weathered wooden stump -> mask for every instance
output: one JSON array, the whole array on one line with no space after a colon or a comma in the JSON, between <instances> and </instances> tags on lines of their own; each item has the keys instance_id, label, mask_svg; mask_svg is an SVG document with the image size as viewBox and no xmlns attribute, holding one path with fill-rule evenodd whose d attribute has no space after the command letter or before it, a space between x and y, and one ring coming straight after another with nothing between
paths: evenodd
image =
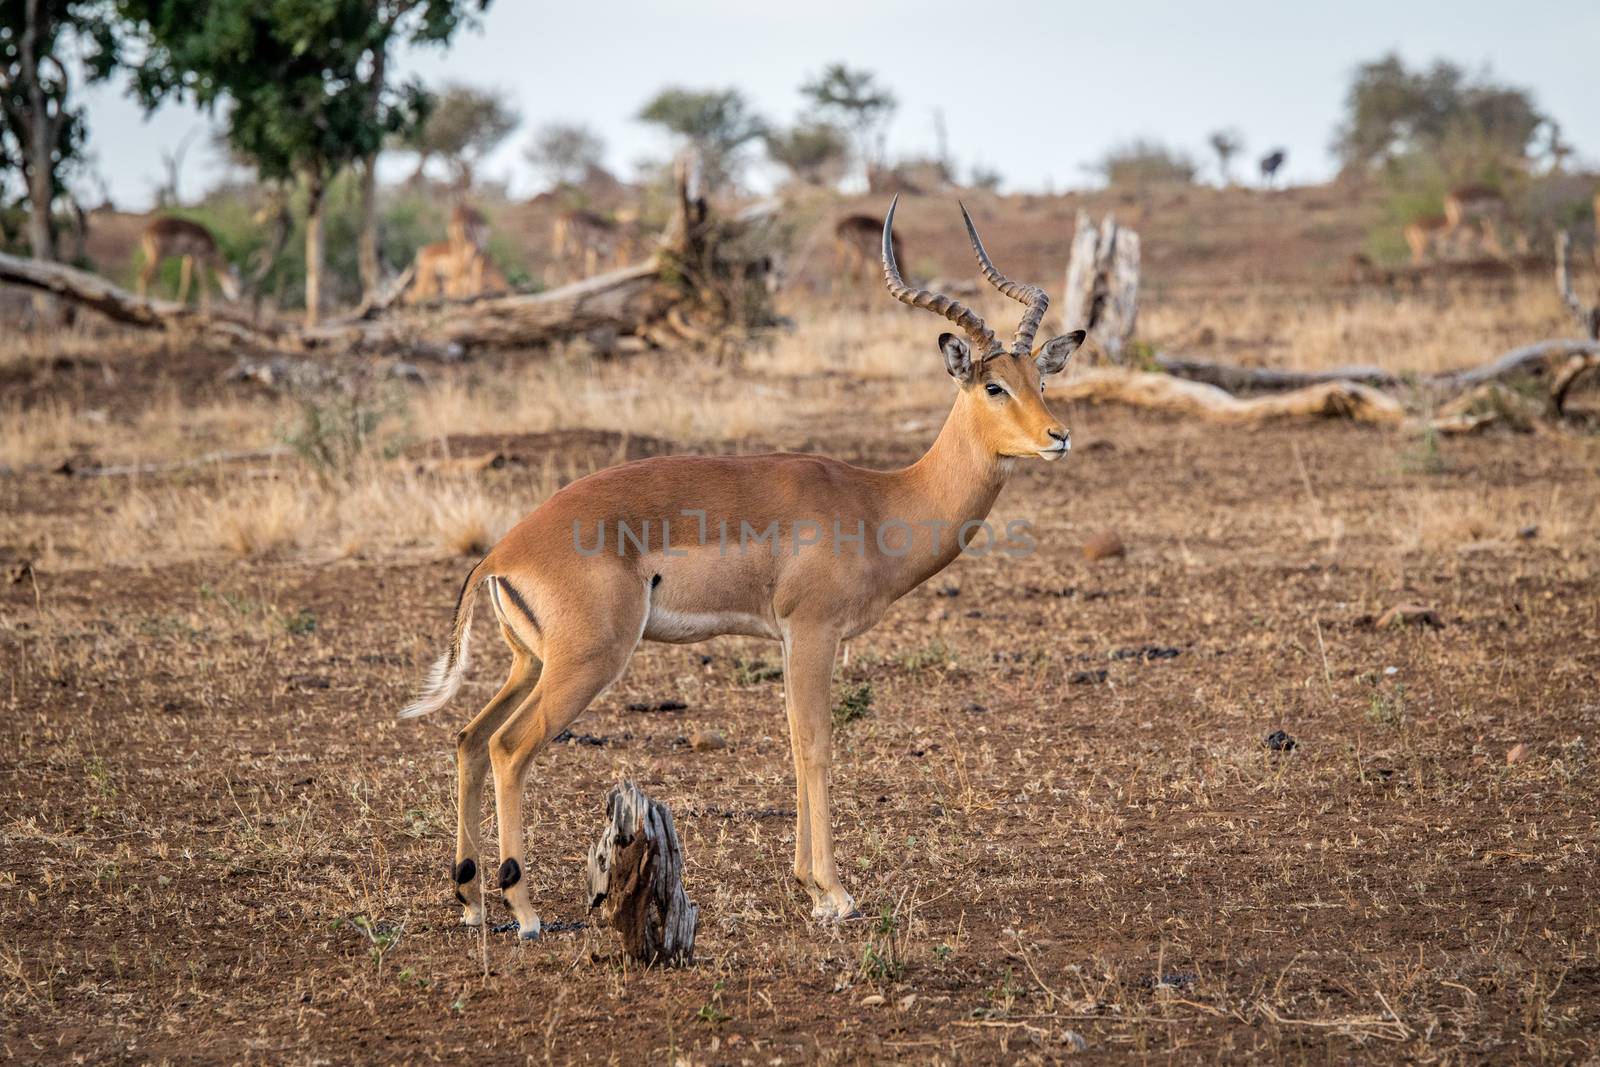
<instances>
[{"instance_id":1,"label":"weathered wooden stump","mask_svg":"<svg viewBox=\"0 0 1600 1067\"><path fill-rule=\"evenodd\" d=\"M1068 328L1084 328L1093 336L1111 363L1122 364L1136 328L1140 271L1140 244L1137 232L1118 225L1109 213L1097 229L1088 213L1079 211L1064 289L1063 324Z\"/></svg>"},{"instance_id":2,"label":"weathered wooden stump","mask_svg":"<svg viewBox=\"0 0 1600 1067\"><path fill-rule=\"evenodd\" d=\"M647 964L677 965L691 961L698 922L698 907L689 901L682 884L682 853L669 807L648 797L629 781L612 788L606 798L607 826L588 853L589 910L600 908L602 919L620 932L629 955Z\"/></svg>"}]
</instances>

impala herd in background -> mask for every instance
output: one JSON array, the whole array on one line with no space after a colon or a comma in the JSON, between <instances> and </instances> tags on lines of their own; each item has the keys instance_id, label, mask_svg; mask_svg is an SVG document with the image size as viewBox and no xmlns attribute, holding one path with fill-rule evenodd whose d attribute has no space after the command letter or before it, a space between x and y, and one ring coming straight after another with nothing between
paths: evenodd
<instances>
[{"instance_id":1,"label":"impala herd in background","mask_svg":"<svg viewBox=\"0 0 1600 1067\"><path fill-rule=\"evenodd\" d=\"M1527 254L1529 237L1517 227L1505 195L1481 184L1452 188L1442 199L1442 212L1415 218L1402 229L1414 265ZM417 249L401 297L407 304L443 299L461 300L510 291L511 285L488 251L490 224L485 214L470 205L459 201L450 212L446 239ZM625 208L608 215L576 208L560 212L551 225L550 247L553 264L547 280L555 284L568 283L632 263L648 246L648 236L635 212ZM240 300L242 286L238 269L227 261L209 228L186 218L164 215L149 221L141 235L137 292L144 298L161 264L172 257L182 261L176 299L185 303L192 283L198 281L201 308L209 308L209 276L213 276L227 300ZM833 259L832 288L873 283L878 272L880 232L878 219L852 213L839 219L832 229ZM1600 194L1595 194L1596 231L1600 236ZM904 251L896 235L894 253L903 262Z\"/></svg>"}]
</instances>

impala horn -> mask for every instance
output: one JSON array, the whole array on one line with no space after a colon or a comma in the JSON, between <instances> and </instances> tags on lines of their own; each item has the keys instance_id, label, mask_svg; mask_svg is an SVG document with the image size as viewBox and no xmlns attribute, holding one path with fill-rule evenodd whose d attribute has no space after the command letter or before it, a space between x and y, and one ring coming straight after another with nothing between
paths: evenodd
<instances>
[{"instance_id":1,"label":"impala horn","mask_svg":"<svg viewBox=\"0 0 1600 1067\"><path fill-rule=\"evenodd\" d=\"M961 213L983 276L1003 294L1025 304L1027 308L1014 334L1011 353L1019 358L1030 355L1035 334L1049 305L1049 297L1040 287L1012 281L995 268L988 256L972 220L964 205L960 204Z\"/></svg>"},{"instance_id":2,"label":"impala horn","mask_svg":"<svg viewBox=\"0 0 1600 1067\"><path fill-rule=\"evenodd\" d=\"M896 194L888 211L883 229L882 260L886 286L895 299L914 307L926 309L941 315L960 327L972 342L974 358L979 362L1004 353L1004 347L979 316L961 303L940 294L908 286L901 276L895 260L892 242L892 227L898 198ZM1027 335L1030 341L1038 322L1036 317Z\"/></svg>"}]
</instances>

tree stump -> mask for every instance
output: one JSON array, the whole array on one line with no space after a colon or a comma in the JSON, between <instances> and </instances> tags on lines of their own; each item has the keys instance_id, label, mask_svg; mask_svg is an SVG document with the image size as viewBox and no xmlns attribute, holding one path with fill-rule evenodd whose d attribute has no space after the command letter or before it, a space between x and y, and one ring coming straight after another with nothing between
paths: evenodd
<instances>
[{"instance_id":1,"label":"tree stump","mask_svg":"<svg viewBox=\"0 0 1600 1067\"><path fill-rule=\"evenodd\" d=\"M1082 328L1090 332L1111 362L1122 364L1124 351L1131 342L1136 324L1140 267L1140 242L1138 232L1119 226L1110 214L1097 229L1087 212L1079 211L1065 283L1063 322L1068 329Z\"/></svg>"},{"instance_id":2,"label":"tree stump","mask_svg":"<svg viewBox=\"0 0 1600 1067\"><path fill-rule=\"evenodd\" d=\"M630 956L647 964L678 965L691 961L698 922L698 907L689 901L682 884L682 853L669 807L646 796L630 781L611 788L606 800L607 826L588 853L588 892L591 911L600 907L602 920L619 931Z\"/></svg>"}]
</instances>

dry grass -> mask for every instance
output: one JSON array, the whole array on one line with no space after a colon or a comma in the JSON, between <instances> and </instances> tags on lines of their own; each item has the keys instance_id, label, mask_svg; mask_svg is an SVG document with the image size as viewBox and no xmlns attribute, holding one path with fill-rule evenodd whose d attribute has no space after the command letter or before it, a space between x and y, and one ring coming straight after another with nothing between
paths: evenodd
<instances>
[{"instance_id":1,"label":"dry grass","mask_svg":"<svg viewBox=\"0 0 1600 1067\"><path fill-rule=\"evenodd\" d=\"M1441 289L1416 294L1367 290L1329 295L1328 291L1281 292L1256 290L1204 295L1190 300L1148 302L1140 317L1141 335L1159 350L1206 353L1214 358L1302 369L1319 369L1360 364L1425 375L1482 363L1517 345L1571 333L1572 321L1549 280L1540 278L1520 278L1495 291Z\"/></svg>"}]
</instances>

